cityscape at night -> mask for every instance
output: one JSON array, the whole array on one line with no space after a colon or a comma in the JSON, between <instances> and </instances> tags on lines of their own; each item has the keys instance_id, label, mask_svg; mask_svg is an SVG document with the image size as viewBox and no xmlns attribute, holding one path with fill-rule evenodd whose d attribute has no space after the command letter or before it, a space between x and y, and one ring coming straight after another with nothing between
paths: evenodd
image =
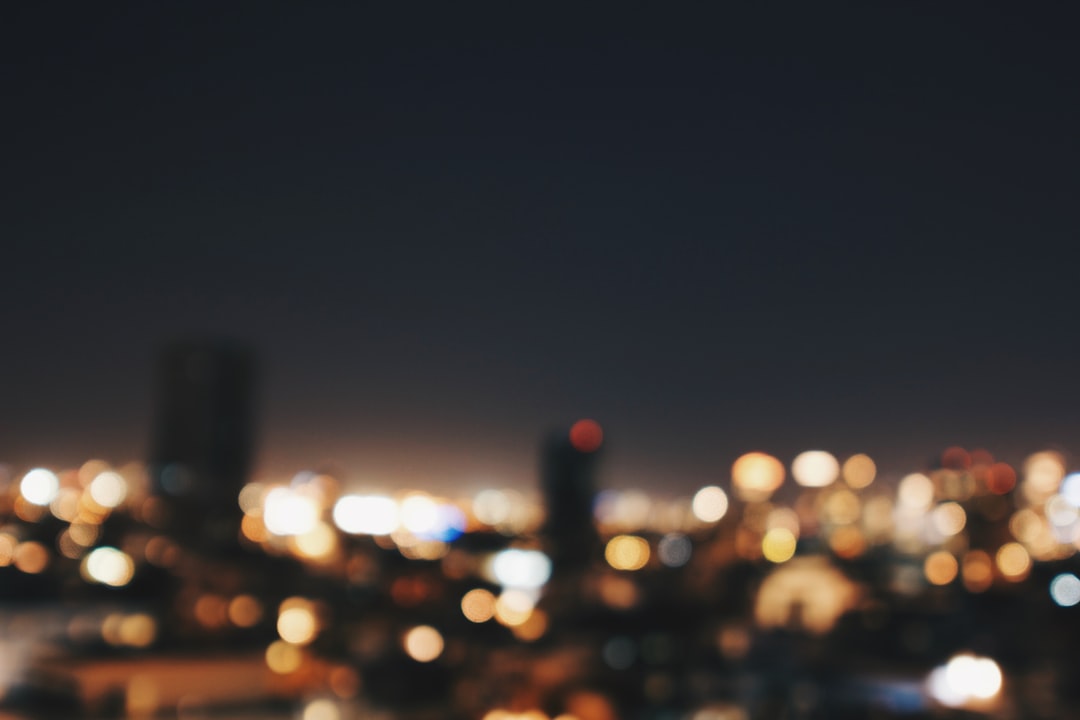
<instances>
[{"instance_id":1,"label":"cityscape at night","mask_svg":"<svg viewBox=\"0 0 1080 720\"><path fill-rule=\"evenodd\" d=\"M0 720L1076 720L1080 715L1080 337L1076 323L1080 103L1075 6L996 2L715 4L635 8L304 3L59 3L0 6L3 175L0 228Z\"/></svg>"}]
</instances>

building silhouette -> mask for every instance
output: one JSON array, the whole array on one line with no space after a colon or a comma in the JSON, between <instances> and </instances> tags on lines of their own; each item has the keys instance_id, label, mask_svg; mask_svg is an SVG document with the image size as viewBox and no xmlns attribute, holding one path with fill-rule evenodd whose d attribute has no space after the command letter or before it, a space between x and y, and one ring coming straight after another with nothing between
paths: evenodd
<instances>
[{"instance_id":1,"label":"building silhouette","mask_svg":"<svg viewBox=\"0 0 1080 720\"><path fill-rule=\"evenodd\" d=\"M149 467L153 492L164 500L165 516L162 523L175 534L219 550L235 545L240 514L236 498L250 471L253 451L254 427L255 366L251 351L242 346L223 342L186 342L170 345L159 355L156 376L156 402Z\"/></svg>"}]
</instances>

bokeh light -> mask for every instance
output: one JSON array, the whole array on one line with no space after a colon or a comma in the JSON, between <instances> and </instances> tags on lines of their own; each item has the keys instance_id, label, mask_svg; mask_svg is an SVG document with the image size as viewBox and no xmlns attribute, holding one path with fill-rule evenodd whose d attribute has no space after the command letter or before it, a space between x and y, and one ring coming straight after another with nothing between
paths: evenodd
<instances>
[{"instance_id":1,"label":"bokeh light","mask_svg":"<svg viewBox=\"0 0 1080 720\"><path fill-rule=\"evenodd\" d=\"M842 469L842 475L845 482L853 489L861 489L869 486L875 479L877 470L875 462L866 454L857 454L848 458L844 463Z\"/></svg>"},{"instance_id":2,"label":"bokeh light","mask_svg":"<svg viewBox=\"0 0 1080 720\"><path fill-rule=\"evenodd\" d=\"M736 494L745 501L756 502L767 500L783 483L785 475L784 465L776 458L763 452L751 452L740 456L732 466L732 481Z\"/></svg>"},{"instance_id":3,"label":"bokeh light","mask_svg":"<svg viewBox=\"0 0 1080 720\"><path fill-rule=\"evenodd\" d=\"M268 646L265 655L266 665L274 672L280 674L289 674L299 669L303 661L303 652L299 647L284 640L276 640Z\"/></svg>"},{"instance_id":4,"label":"bokeh light","mask_svg":"<svg viewBox=\"0 0 1080 720\"><path fill-rule=\"evenodd\" d=\"M36 468L27 472L20 482L20 494L28 502L38 506L48 506L56 496L60 488L59 478L52 472L43 468Z\"/></svg>"},{"instance_id":5,"label":"bokeh light","mask_svg":"<svg viewBox=\"0 0 1080 720\"><path fill-rule=\"evenodd\" d=\"M410 629L403 638L403 646L406 652L414 661L425 663L433 661L442 654L444 646L443 636L432 626L422 625Z\"/></svg>"},{"instance_id":6,"label":"bokeh light","mask_svg":"<svg viewBox=\"0 0 1080 720\"><path fill-rule=\"evenodd\" d=\"M648 563L650 556L650 550L648 542L640 537L629 535L618 535L610 539L605 548L605 559L611 567L618 570L633 571L640 570Z\"/></svg>"},{"instance_id":7,"label":"bokeh light","mask_svg":"<svg viewBox=\"0 0 1080 720\"><path fill-rule=\"evenodd\" d=\"M931 554L924 560L924 574L928 582L934 585L945 585L950 583L958 576L959 565L955 557L949 552L942 550Z\"/></svg>"},{"instance_id":8,"label":"bokeh light","mask_svg":"<svg viewBox=\"0 0 1080 720\"><path fill-rule=\"evenodd\" d=\"M495 581L508 588L536 589L542 587L550 578L552 567L550 559L541 551L533 550L516 549L512 548L498 552L492 559L492 573Z\"/></svg>"},{"instance_id":9,"label":"bokeh light","mask_svg":"<svg viewBox=\"0 0 1080 720\"><path fill-rule=\"evenodd\" d=\"M999 570L1006 579L1015 582L1022 580L1027 577L1031 567L1031 558L1024 546L1014 541L1003 545L996 554L996 563Z\"/></svg>"},{"instance_id":10,"label":"bokeh light","mask_svg":"<svg viewBox=\"0 0 1080 720\"><path fill-rule=\"evenodd\" d=\"M284 608L280 611L277 623L278 633L282 640L295 645L305 645L310 643L315 639L318 629L317 620L311 608L305 604L299 604Z\"/></svg>"},{"instance_id":11,"label":"bokeh light","mask_svg":"<svg viewBox=\"0 0 1080 720\"><path fill-rule=\"evenodd\" d=\"M581 453L592 453L599 449L603 442L603 431L599 423L590 419L582 419L573 424L569 433L569 439L572 446Z\"/></svg>"},{"instance_id":12,"label":"bokeh light","mask_svg":"<svg viewBox=\"0 0 1080 720\"><path fill-rule=\"evenodd\" d=\"M489 590L482 588L476 588L469 591L463 596L460 604L463 615L470 621L474 623L483 623L493 618L495 614L495 606L496 598Z\"/></svg>"},{"instance_id":13,"label":"bokeh light","mask_svg":"<svg viewBox=\"0 0 1080 720\"><path fill-rule=\"evenodd\" d=\"M658 544L657 553L660 560L665 566L672 568L682 567L690 560L692 552L692 543L689 537L681 533L668 533L661 538Z\"/></svg>"},{"instance_id":14,"label":"bokeh light","mask_svg":"<svg viewBox=\"0 0 1080 720\"><path fill-rule=\"evenodd\" d=\"M934 499L934 488L933 483L927 476L920 473L913 473L904 477L900 482L897 495L900 505L909 510L925 510L931 505Z\"/></svg>"},{"instance_id":15,"label":"bokeh light","mask_svg":"<svg viewBox=\"0 0 1080 720\"><path fill-rule=\"evenodd\" d=\"M729 501L726 493L719 486L707 486L698 490L693 498L691 508L695 517L706 523L715 523L724 517L728 510Z\"/></svg>"},{"instance_id":16,"label":"bokeh light","mask_svg":"<svg viewBox=\"0 0 1080 720\"><path fill-rule=\"evenodd\" d=\"M1062 607L1072 607L1080 603L1080 579L1074 573L1061 573L1054 577L1050 584L1049 589L1052 600L1058 605Z\"/></svg>"},{"instance_id":17,"label":"bokeh light","mask_svg":"<svg viewBox=\"0 0 1080 720\"><path fill-rule=\"evenodd\" d=\"M320 511L315 499L306 493L283 487L278 487L269 491L264 498L263 521L268 531L279 536L300 535L311 531L318 523Z\"/></svg>"},{"instance_id":18,"label":"bokeh light","mask_svg":"<svg viewBox=\"0 0 1080 720\"><path fill-rule=\"evenodd\" d=\"M965 527L967 516L962 506L955 502L947 502L939 505L932 511L931 519L935 529L945 537L951 537L961 532Z\"/></svg>"},{"instance_id":19,"label":"bokeh light","mask_svg":"<svg viewBox=\"0 0 1080 720\"><path fill-rule=\"evenodd\" d=\"M797 538L788 528L778 527L767 531L762 540L762 553L767 560L774 563L782 563L788 561L794 556L797 545Z\"/></svg>"},{"instance_id":20,"label":"bokeh light","mask_svg":"<svg viewBox=\"0 0 1080 720\"><path fill-rule=\"evenodd\" d=\"M89 581L115 587L123 586L129 583L134 574L135 567L131 557L117 548L105 546L94 549L88 554L82 564L83 577Z\"/></svg>"},{"instance_id":21,"label":"bokeh light","mask_svg":"<svg viewBox=\"0 0 1080 720\"><path fill-rule=\"evenodd\" d=\"M89 486L89 493L94 502L103 508L112 509L120 505L126 497L128 492L127 481L119 474L112 471L105 471L94 477Z\"/></svg>"},{"instance_id":22,"label":"bokeh light","mask_svg":"<svg viewBox=\"0 0 1080 720\"><path fill-rule=\"evenodd\" d=\"M344 532L351 534L363 534L380 536L392 534L399 526L399 518L398 505L392 498L378 495L345 495L338 500L334 506L332 515L335 525Z\"/></svg>"},{"instance_id":23,"label":"bokeh light","mask_svg":"<svg viewBox=\"0 0 1080 720\"><path fill-rule=\"evenodd\" d=\"M840 474L840 467L836 457L825 451L815 450L801 453L792 461L791 471L794 481L798 484L805 487L824 487L834 482Z\"/></svg>"}]
</instances>

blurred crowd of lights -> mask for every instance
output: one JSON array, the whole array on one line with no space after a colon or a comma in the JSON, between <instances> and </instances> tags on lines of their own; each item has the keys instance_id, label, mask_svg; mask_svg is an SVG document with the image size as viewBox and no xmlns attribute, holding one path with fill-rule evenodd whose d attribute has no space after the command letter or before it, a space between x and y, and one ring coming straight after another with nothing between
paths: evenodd
<instances>
[{"instance_id":1,"label":"blurred crowd of lights","mask_svg":"<svg viewBox=\"0 0 1080 720\"><path fill-rule=\"evenodd\" d=\"M729 476L683 497L657 498L638 490L604 490L593 507L604 569L595 584L597 597L612 609L631 609L640 602L639 576L696 567L720 557L759 564L764 576L754 599L753 622L760 628L790 627L794 620L810 634L827 634L845 612L857 607L865 591L838 569L838 563L857 559L877 548L888 548L899 560L893 570L891 590L905 596L951 586L975 594L1028 581L1036 564L1069 560L1080 550L1080 473L1067 474L1065 456L1053 450L1034 453L1017 469L984 453L949 448L937 468L881 482L875 461L863 453L841 459L821 449L800 453L788 466L764 452L750 452L734 460ZM439 562L443 572L470 585L458 598L459 614L472 624L493 623L507 629L521 643L543 638L552 620L542 601L555 569L543 541L544 507L522 491L487 488L470 497L450 498L413 490L389 494L340 494L332 477L305 472L284 483L252 482L239 491L241 540L272 555L286 555L313 566L334 567L353 578L371 571L347 550L358 538L413 561ZM139 465L113 468L96 459L75 470L30 469L7 492L12 514L26 524L52 517L64 524L52 545L29 536L13 523L0 527L0 565L30 575L45 573L55 561L76 560L82 581L114 589L128 586L144 567L176 568L181 551L173 541L154 532L126 543L105 544L101 527L113 513L127 513L151 527L158 508ZM295 674L308 663L319 636L332 621L316 599L289 596L276 607L251 593L201 593L190 602L190 614L202 628L253 628L266 621L277 633L265 649L266 668L278 675ZM982 709L1002 692L1004 674L994 660L961 653L929 675L926 692L947 707ZM147 613L114 614L72 625L72 632L101 638L110 645L139 648L154 644L159 621ZM411 625L400 636L400 651L417 663L437 663L448 651L446 628L435 623ZM616 671L632 666L644 651L634 640L617 634L602 645L603 662ZM1080 605L1080 580L1074 572L1059 572L1041 592L1060 609ZM604 435L597 424L585 420L571 428L571 443L583 454L597 451ZM454 549L461 536L480 532L502 536L509 547L464 554ZM429 592L422 582L398 578L388 595L402 607L414 605ZM337 720L336 703L318 698L305 705L304 720ZM725 653L745 652L746 632L728 627L717 642ZM493 709L485 718L549 717L538 710ZM971 531L989 523L1007 529L1006 536Z\"/></svg>"}]
</instances>

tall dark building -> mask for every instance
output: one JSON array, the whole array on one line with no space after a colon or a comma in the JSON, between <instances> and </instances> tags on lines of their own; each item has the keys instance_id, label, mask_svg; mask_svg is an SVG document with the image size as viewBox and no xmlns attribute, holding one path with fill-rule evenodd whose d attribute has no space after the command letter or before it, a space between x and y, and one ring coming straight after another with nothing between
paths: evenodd
<instances>
[{"instance_id":1,"label":"tall dark building","mask_svg":"<svg viewBox=\"0 0 1080 720\"><path fill-rule=\"evenodd\" d=\"M543 533L557 573L576 570L584 567L591 559L597 543L593 511L595 492L595 473L603 437L601 427L593 420L581 420L574 424L569 431L553 434L549 437L543 450L541 465L541 481L547 512Z\"/></svg>"},{"instance_id":2,"label":"tall dark building","mask_svg":"<svg viewBox=\"0 0 1080 720\"><path fill-rule=\"evenodd\" d=\"M193 538L199 538L216 546L230 545L235 539L235 527L239 520L237 496L250 471L254 439L253 410L255 387L255 369L252 353L244 347L227 343L201 342L176 344L166 348L158 358L156 404L150 464L154 492L165 499L170 529Z\"/></svg>"}]
</instances>

